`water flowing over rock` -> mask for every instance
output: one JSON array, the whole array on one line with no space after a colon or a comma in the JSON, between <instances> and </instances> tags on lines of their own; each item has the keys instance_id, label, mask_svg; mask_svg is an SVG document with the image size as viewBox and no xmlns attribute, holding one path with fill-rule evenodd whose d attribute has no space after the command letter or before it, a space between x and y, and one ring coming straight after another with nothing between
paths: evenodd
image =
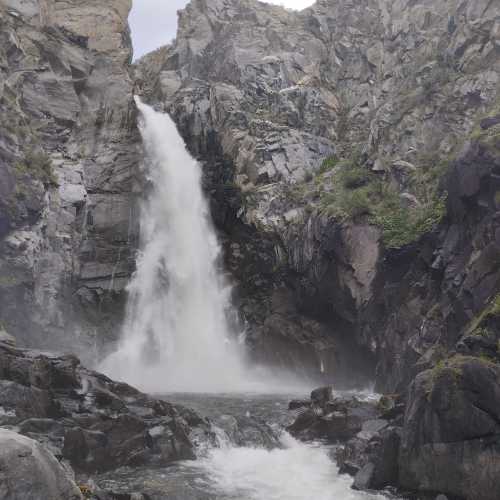
<instances>
[{"instance_id":1,"label":"water flowing over rock","mask_svg":"<svg viewBox=\"0 0 500 500\"><path fill-rule=\"evenodd\" d=\"M352 371L363 381L363 372L371 379L375 370L379 389L394 391L405 387L414 375L414 364L437 342L446 349L457 341L466 324L494 294L499 272L486 270L473 277L477 251L493 264L496 243L484 241L482 234L495 234L497 224L485 222L496 213L494 194L498 167L480 153L473 158L485 167L456 169L447 182L439 172L462 152L480 119L497 114L500 62L498 55L499 6L494 2L369 1L345 3L337 0L322 0L300 13L248 0L196 0L179 13L179 31L175 42L138 62L136 76L146 98L163 105L174 118L192 153L204 161L207 187L211 194L215 222L227 234L226 257L237 282L241 308L250 326L248 335L260 357L333 377L338 383L353 384ZM450 207L468 198L468 214L452 212L436 239L415 234L412 242L387 244L387 233L368 216L371 203L360 199L369 186L357 192L357 181L362 183L382 181L403 207L423 205L426 194L414 189L415 179L427 186L441 183ZM336 183L347 182L347 205L336 199ZM354 169L358 180L338 180L338 169ZM331 217L337 203L351 211L350 217ZM383 221L392 221L394 207L382 215ZM480 297L471 307L466 296ZM473 250L465 241L475 241Z\"/></svg>"}]
</instances>

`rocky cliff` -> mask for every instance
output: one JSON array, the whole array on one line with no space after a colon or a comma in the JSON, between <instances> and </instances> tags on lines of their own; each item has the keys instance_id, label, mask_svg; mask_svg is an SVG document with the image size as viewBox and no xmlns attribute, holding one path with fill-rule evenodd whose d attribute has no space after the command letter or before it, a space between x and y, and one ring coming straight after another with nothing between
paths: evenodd
<instances>
[{"instance_id":1,"label":"rocky cliff","mask_svg":"<svg viewBox=\"0 0 500 500\"><path fill-rule=\"evenodd\" d=\"M192 152L203 161L216 222L227 239L227 261L238 285L237 296L257 353L276 362L306 366L306 370L346 378L356 364L372 375L375 365L378 388L392 392L404 388L417 372L430 366L478 327L478 319L493 303L499 288L497 223L498 175L497 123L500 58L500 8L496 2L451 0L446 2L365 0L361 2L322 0L300 13L250 0L193 0L179 15L179 31L175 42L140 60L136 73L143 94L173 115Z\"/></svg>"},{"instance_id":2,"label":"rocky cliff","mask_svg":"<svg viewBox=\"0 0 500 500\"><path fill-rule=\"evenodd\" d=\"M137 145L139 140L135 125L135 109L132 104L133 81L130 74L131 46L127 19L131 5L131 0L113 0L109 2L42 0L1 0L0 7L0 319L2 325L27 345L77 350L88 359L95 358L96 347L114 335L121 321L124 287L133 268L133 250L137 233L135 211L137 184Z\"/></svg>"},{"instance_id":3,"label":"rocky cliff","mask_svg":"<svg viewBox=\"0 0 500 500\"><path fill-rule=\"evenodd\" d=\"M180 13L177 40L131 66L131 46L127 22L131 1L1 0L0 13L0 330L6 328L24 345L75 351L90 361L116 337L123 315L124 288L133 270L137 231L136 201L142 190L134 91L173 116L192 153L203 163L205 184L235 287L235 300L256 358L346 386L375 381L379 391L400 393L389 450L398 463L390 477L394 486L474 500L498 499L500 377L500 4L491 0L321 0L300 13L252 0L193 0ZM117 403L126 415L133 413L106 379L78 367L73 360L5 346L0 372L11 394L42 394L44 415L27 413L26 418L45 418L81 397L67 389L53 397L54 381L35 380L39 363L50 374L62 364L80 378L90 377L111 406ZM88 464L79 453L101 443L92 439L93 427L67 421L69 461ZM368 485L366 469L377 470L379 462L366 453L359 464ZM351 446L377 449L376 433ZM27 397L5 403L23 410ZM140 439L134 453L146 453Z\"/></svg>"}]
</instances>

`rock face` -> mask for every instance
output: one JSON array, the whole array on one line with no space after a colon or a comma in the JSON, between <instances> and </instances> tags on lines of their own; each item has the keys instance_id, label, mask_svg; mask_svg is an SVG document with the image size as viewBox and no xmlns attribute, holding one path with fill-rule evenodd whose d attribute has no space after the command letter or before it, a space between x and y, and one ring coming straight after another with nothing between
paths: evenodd
<instances>
[{"instance_id":1,"label":"rock face","mask_svg":"<svg viewBox=\"0 0 500 500\"><path fill-rule=\"evenodd\" d=\"M127 17L131 6L131 0L113 0L107 3L70 1L7 0L0 4L0 293L0 321L23 344L63 349L70 346L88 358L95 357L94 348L113 337L120 322L123 300L122 291L133 268L133 255L136 233L135 201L138 182L137 178L138 140L132 96L133 83L129 73L131 54Z\"/></svg>"},{"instance_id":2,"label":"rock face","mask_svg":"<svg viewBox=\"0 0 500 500\"><path fill-rule=\"evenodd\" d=\"M342 383L354 382L349 372L372 377L375 363L378 388L390 391L403 389L415 374L416 361L424 365L440 345L445 352L459 340L468 322L485 307L498 289L495 205L498 155L492 150L486 155L478 144L467 147L485 115L491 116L482 125L495 128L499 85L499 5L488 1L376 1L350 2L322 0L300 13L250 0L195 0L179 13L179 31L175 42L140 60L136 70L138 84L146 98L171 113L192 152L203 161L216 224L227 237L227 261L238 285L236 294L257 355L271 362L292 365L320 377L322 373Z\"/></svg>"},{"instance_id":3,"label":"rock face","mask_svg":"<svg viewBox=\"0 0 500 500\"><path fill-rule=\"evenodd\" d=\"M4 429L0 429L0 499L5 500L38 500L42 498L54 500L78 500L83 498L81 492L73 481L68 477L67 473L52 454L36 441Z\"/></svg>"}]
</instances>

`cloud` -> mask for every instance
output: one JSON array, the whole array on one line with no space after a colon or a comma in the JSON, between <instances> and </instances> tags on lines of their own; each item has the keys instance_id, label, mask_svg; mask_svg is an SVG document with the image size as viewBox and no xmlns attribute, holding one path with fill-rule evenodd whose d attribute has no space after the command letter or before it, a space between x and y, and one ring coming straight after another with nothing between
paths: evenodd
<instances>
[{"instance_id":1,"label":"cloud","mask_svg":"<svg viewBox=\"0 0 500 500\"><path fill-rule=\"evenodd\" d=\"M137 58L161 46L169 43L176 36L177 22L177 11L185 7L189 0L133 0L133 8L129 20L131 28L134 47L134 57ZM300 9L305 8L315 2L312 0L266 0L270 3L281 5L289 8Z\"/></svg>"}]
</instances>

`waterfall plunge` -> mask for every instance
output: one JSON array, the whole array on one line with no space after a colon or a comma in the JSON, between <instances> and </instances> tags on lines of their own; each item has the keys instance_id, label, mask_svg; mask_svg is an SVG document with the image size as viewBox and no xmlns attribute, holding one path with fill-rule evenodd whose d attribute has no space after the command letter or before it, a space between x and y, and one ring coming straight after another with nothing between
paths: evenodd
<instances>
[{"instance_id":1,"label":"waterfall plunge","mask_svg":"<svg viewBox=\"0 0 500 500\"><path fill-rule=\"evenodd\" d=\"M128 287L129 297L126 316L119 348L102 363L100 369L114 378L123 380L149 392L191 391L198 392L239 392L243 391L274 392L297 390L301 385L288 374L278 373L254 366L250 369L246 364L242 336L229 327L227 316L231 312L230 295L231 291L217 267L220 249L210 218L208 207L201 188L201 171L199 165L190 155L172 120L168 115L159 113L135 98L142 117L140 128L146 153L150 190L141 210L141 251L138 256L137 269Z\"/></svg>"}]
</instances>

